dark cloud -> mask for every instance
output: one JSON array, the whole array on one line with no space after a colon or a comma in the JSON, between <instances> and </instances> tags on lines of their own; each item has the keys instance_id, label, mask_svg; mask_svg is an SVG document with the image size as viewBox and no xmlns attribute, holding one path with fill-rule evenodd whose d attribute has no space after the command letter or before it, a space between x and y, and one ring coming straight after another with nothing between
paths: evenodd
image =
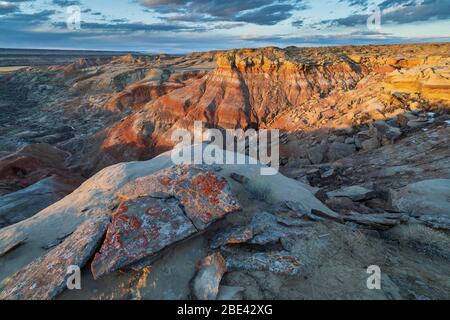
<instances>
[{"instance_id":1,"label":"dark cloud","mask_svg":"<svg viewBox=\"0 0 450 320\"><path fill-rule=\"evenodd\" d=\"M234 19L238 21L263 25L274 25L281 21L288 19L292 16L292 11L294 7L291 5L271 5L260 9L254 10L241 14Z\"/></svg>"},{"instance_id":2,"label":"dark cloud","mask_svg":"<svg viewBox=\"0 0 450 320\"><path fill-rule=\"evenodd\" d=\"M368 0L340 0L339 2L348 4L350 7L354 7L357 6L367 8L368 4Z\"/></svg>"},{"instance_id":3,"label":"dark cloud","mask_svg":"<svg viewBox=\"0 0 450 320\"><path fill-rule=\"evenodd\" d=\"M379 5L379 6L382 11L381 19L383 23L404 24L427 21L432 19L437 20L445 20L450 19L450 0L426 0L421 3L411 0L406 1L396 0L386 0ZM322 21L322 25L329 25L349 27L366 24L368 16L367 13L359 13L344 18Z\"/></svg>"},{"instance_id":4,"label":"dark cloud","mask_svg":"<svg viewBox=\"0 0 450 320\"><path fill-rule=\"evenodd\" d=\"M2 32L8 32L9 30L16 31L27 29L32 26L37 26L41 25L50 21L53 14L55 14L55 10L44 10L39 12L33 13L24 13L20 11L17 11L11 14L6 15L0 19L0 29Z\"/></svg>"},{"instance_id":5,"label":"dark cloud","mask_svg":"<svg viewBox=\"0 0 450 320\"><path fill-rule=\"evenodd\" d=\"M116 33L150 32L200 32L207 31L203 28L194 26L189 26L173 24L168 24L164 23L158 24L133 23L126 22L126 20L116 19L110 22L101 23L97 22L81 22L81 26L82 32L89 32L93 31L102 34L106 34L112 36ZM59 29L63 30L67 27L65 22L57 22L52 24L53 27Z\"/></svg>"},{"instance_id":6,"label":"dark cloud","mask_svg":"<svg viewBox=\"0 0 450 320\"><path fill-rule=\"evenodd\" d=\"M303 27L305 23L304 22L303 20L297 20L292 22L292 26L299 28Z\"/></svg>"},{"instance_id":7,"label":"dark cloud","mask_svg":"<svg viewBox=\"0 0 450 320\"><path fill-rule=\"evenodd\" d=\"M19 10L18 6L12 3L7 3L9 2L3 3L0 2L0 15L3 15L13 13L18 11Z\"/></svg>"},{"instance_id":8,"label":"dark cloud","mask_svg":"<svg viewBox=\"0 0 450 320\"><path fill-rule=\"evenodd\" d=\"M81 2L77 0L52 0L52 3L55 5L62 7L66 7L76 5L81 5Z\"/></svg>"},{"instance_id":9,"label":"dark cloud","mask_svg":"<svg viewBox=\"0 0 450 320\"><path fill-rule=\"evenodd\" d=\"M301 10L305 8L304 0L206 0L202 1L180 0L141 0L141 4L154 11L163 14L174 14L173 19L181 21L201 22L218 21L230 21L252 23L262 25L274 25L291 17L294 10Z\"/></svg>"}]
</instances>

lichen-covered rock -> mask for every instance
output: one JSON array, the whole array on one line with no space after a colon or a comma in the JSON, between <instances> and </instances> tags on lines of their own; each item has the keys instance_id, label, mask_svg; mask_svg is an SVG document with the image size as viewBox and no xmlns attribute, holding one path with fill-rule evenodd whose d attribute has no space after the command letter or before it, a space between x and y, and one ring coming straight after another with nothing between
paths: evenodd
<instances>
[{"instance_id":1,"label":"lichen-covered rock","mask_svg":"<svg viewBox=\"0 0 450 320\"><path fill-rule=\"evenodd\" d=\"M184 208L185 213L194 224L197 229L202 230L206 229L211 223L221 218L228 213L240 210L240 207L237 201L232 195L229 187L225 179L219 176L215 172L197 166L187 165L177 165L161 171L154 175L149 176L137 179L131 182L118 191L118 196L130 199L149 195L164 194L174 197L180 201Z\"/></svg>"},{"instance_id":2,"label":"lichen-covered rock","mask_svg":"<svg viewBox=\"0 0 450 320\"><path fill-rule=\"evenodd\" d=\"M302 266L300 262L296 257L285 251L279 252L267 252L249 253L243 252L226 255L225 259L228 270L245 271L268 271L276 274L293 275L299 275L302 270Z\"/></svg>"},{"instance_id":3,"label":"lichen-covered rock","mask_svg":"<svg viewBox=\"0 0 450 320\"><path fill-rule=\"evenodd\" d=\"M110 221L108 216L103 215L89 219L77 228L75 232L57 247L41 257L36 259L13 275L4 281L5 285L0 293L0 300L10 299L11 300L38 300L53 299L65 289L67 278L71 275L67 273L69 266L75 265L81 268L91 258L98 246L105 232Z\"/></svg>"},{"instance_id":4,"label":"lichen-covered rock","mask_svg":"<svg viewBox=\"0 0 450 320\"><path fill-rule=\"evenodd\" d=\"M105 241L103 243L100 252L96 254L91 266L91 269L95 279L126 266L130 265L155 254L170 245L186 238L197 232L195 227L179 206L179 202L174 199L157 199L149 197L145 197L122 202L114 214L112 222L108 229Z\"/></svg>"}]
</instances>

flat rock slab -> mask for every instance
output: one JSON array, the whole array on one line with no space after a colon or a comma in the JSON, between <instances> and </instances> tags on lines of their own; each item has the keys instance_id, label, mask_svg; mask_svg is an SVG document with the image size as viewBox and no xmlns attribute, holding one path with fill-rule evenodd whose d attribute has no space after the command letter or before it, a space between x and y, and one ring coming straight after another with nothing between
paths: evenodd
<instances>
[{"instance_id":1,"label":"flat rock slab","mask_svg":"<svg viewBox=\"0 0 450 320\"><path fill-rule=\"evenodd\" d=\"M401 214L391 213L369 214L361 214L354 212L349 213L351 214L346 215L344 219L347 221L349 221L375 229L384 230L388 229L407 221L409 219L405 215Z\"/></svg>"},{"instance_id":2,"label":"flat rock slab","mask_svg":"<svg viewBox=\"0 0 450 320\"><path fill-rule=\"evenodd\" d=\"M236 253L227 255L225 259L227 268L230 271L268 271L277 274L289 275L293 276L298 275L302 272L302 266L299 260L294 256L285 251L279 252L268 252L246 253Z\"/></svg>"},{"instance_id":3,"label":"flat rock slab","mask_svg":"<svg viewBox=\"0 0 450 320\"><path fill-rule=\"evenodd\" d=\"M327 194L328 197L344 197L349 198L354 201L358 201L367 200L375 197L377 195L374 191L361 186L355 185L356 186L352 186L341 188L341 189L329 192Z\"/></svg>"},{"instance_id":4,"label":"flat rock slab","mask_svg":"<svg viewBox=\"0 0 450 320\"><path fill-rule=\"evenodd\" d=\"M184 239L198 232L193 224L180 207L178 199L160 199L149 197L144 197L122 202L114 214L112 222L108 229L105 241L102 245L100 252L96 254L91 266L91 268L94 278L97 279L106 274L140 261L157 253L168 246Z\"/></svg>"},{"instance_id":5,"label":"flat rock slab","mask_svg":"<svg viewBox=\"0 0 450 320\"><path fill-rule=\"evenodd\" d=\"M201 166L185 165L178 165L163 170L153 175L137 179L129 183L123 187L117 192L118 196L127 199L133 199L139 197L166 194L178 199L183 206L186 214L198 230L203 230L216 220L221 218L228 213L240 210L240 207L237 201L232 195L229 186L225 178L218 176L213 170L205 170Z\"/></svg>"},{"instance_id":6,"label":"flat rock slab","mask_svg":"<svg viewBox=\"0 0 450 320\"><path fill-rule=\"evenodd\" d=\"M88 220L78 227L73 234L57 247L41 257L36 259L13 275L5 280L5 285L0 293L0 300L44 300L53 299L66 288L66 282L70 274L66 274L70 265L75 265L82 268L91 257L99 245L110 221L108 216L98 216Z\"/></svg>"},{"instance_id":7,"label":"flat rock slab","mask_svg":"<svg viewBox=\"0 0 450 320\"><path fill-rule=\"evenodd\" d=\"M212 238L210 246L215 249L225 245L244 243L260 245L265 245L280 242L283 244L289 239L293 237L306 235L308 232L304 227L309 226L308 222L302 220L297 218L283 218L267 212L261 212L254 215L251 222L246 226L233 228L219 232Z\"/></svg>"},{"instance_id":8,"label":"flat rock slab","mask_svg":"<svg viewBox=\"0 0 450 320\"><path fill-rule=\"evenodd\" d=\"M227 270L224 257L218 252L206 257L199 265L199 270L195 277L193 281L193 292L196 298L200 300L215 300L219 292L219 286L222 278L224 274Z\"/></svg>"}]
</instances>

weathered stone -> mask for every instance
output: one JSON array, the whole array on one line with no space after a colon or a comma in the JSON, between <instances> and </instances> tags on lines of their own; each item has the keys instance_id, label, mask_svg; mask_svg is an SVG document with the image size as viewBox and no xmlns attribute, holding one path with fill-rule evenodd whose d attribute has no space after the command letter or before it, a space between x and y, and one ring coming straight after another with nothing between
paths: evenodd
<instances>
[{"instance_id":1,"label":"weathered stone","mask_svg":"<svg viewBox=\"0 0 450 320\"><path fill-rule=\"evenodd\" d=\"M144 197L122 202L114 214L112 222L108 229L105 241L102 245L100 252L96 254L91 266L95 280L106 274L117 270L120 268L125 267L156 254L166 247L184 239L185 239L198 231L181 209L177 200L173 199L165 200L148 197Z\"/></svg>"},{"instance_id":2,"label":"weathered stone","mask_svg":"<svg viewBox=\"0 0 450 320\"><path fill-rule=\"evenodd\" d=\"M354 212L344 217L345 221L350 221L355 223L370 227L375 229L384 230L391 228L403 222L407 221L406 217L403 216L405 215L399 214L384 213L380 214L361 214Z\"/></svg>"},{"instance_id":3,"label":"weathered stone","mask_svg":"<svg viewBox=\"0 0 450 320\"><path fill-rule=\"evenodd\" d=\"M417 120L418 118L417 116L410 112L407 112L397 115L397 123L398 123L400 127L404 128L408 126L408 122Z\"/></svg>"},{"instance_id":4,"label":"weathered stone","mask_svg":"<svg viewBox=\"0 0 450 320\"><path fill-rule=\"evenodd\" d=\"M228 270L233 271L268 271L277 274L281 274L294 276L302 273L302 266L299 260L294 256L285 251L279 252L240 253L238 253L227 255L225 259Z\"/></svg>"},{"instance_id":5,"label":"weathered stone","mask_svg":"<svg viewBox=\"0 0 450 320\"><path fill-rule=\"evenodd\" d=\"M264 245L279 242L285 239L296 236L301 236L307 233L304 229L295 227L287 227L286 224L295 225L296 221L290 222L295 219L286 219L282 220L284 224L279 223L279 219L274 215L267 212L262 212L255 215L252 220L250 226L253 232L254 236L248 243L253 244ZM297 226L301 226L300 222Z\"/></svg>"},{"instance_id":6,"label":"weathered stone","mask_svg":"<svg viewBox=\"0 0 450 320\"><path fill-rule=\"evenodd\" d=\"M233 180L239 183L244 184L248 183L248 181L249 179L242 175L240 175L236 173L231 173L230 176Z\"/></svg>"},{"instance_id":7,"label":"weathered stone","mask_svg":"<svg viewBox=\"0 0 450 320\"><path fill-rule=\"evenodd\" d=\"M4 247L1 248L0 253L0 257L4 255L18 247L25 242L27 238L23 236L15 239L13 239L13 241L9 243Z\"/></svg>"},{"instance_id":8,"label":"weathered stone","mask_svg":"<svg viewBox=\"0 0 450 320\"><path fill-rule=\"evenodd\" d=\"M373 138L366 140L362 142L361 143L361 148L365 151L370 151L376 149L380 146L380 143L378 139L377 138Z\"/></svg>"},{"instance_id":9,"label":"weathered stone","mask_svg":"<svg viewBox=\"0 0 450 320\"><path fill-rule=\"evenodd\" d=\"M5 284L0 294L0 299L41 300L50 299L54 298L65 289L67 280L70 274L67 274L69 266L75 265L81 268L91 258L101 241L110 221L108 216L100 216L91 218L78 227L76 231L62 243L42 257L38 258L10 277L6 279Z\"/></svg>"},{"instance_id":10,"label":"weathered stone","mask_svg":"<svg viewBox=\"0 0 450 320\"><path fill-rule=\"evenodd\" d=\"M355 144L355 138L353 137L349 137L347 138L346 138L344 142L347 144Z\"/></svg>"},{"instance_id":11,"label":"weathered stone","mask_svg":"<svg viewBox=\"0 0 450 320\"><path fill-rule=\"evenodd\" d=\"M402 133L400 129L395 127L389 126L386 122L382 121L377 121L373 123L372 124L373 128L375 128L378 136L383 139L383 138L386 139L392 143L400 137Z\"/></svg>"},{"instance_id":12,"label":"weathered stone","mask_svg":"<svg viewBox=\"0 0 450 320\"><path fill-rule=\"evenodd\" d=\"M223 231L216 233L212 240L210 245L212 249L216 249L224 245L228 244L232 244L243 243L248 241L254 237L253 232L250 226L242 227L233 228L229 230Z\"/></svg>"},{"instance_id":13,"label":"weathered stone","mask_svg":"<svg viewBox=\"0 0 450 320\"><path fill-rule=\"evenodd\" d=\"M338 142L333 142L329 147L328 151L327 152L327 159L330 161L334 161L348 156L356 152L356 148L355 145Z\"/></svg>"},{"instance_id":14,"label":"weathered stone","mask_svg":"<svg viewBox=\"0 0 450 320\"><path fill-rule=\"evenodd\" d=\"M417 119L419 120L412 120L408 121L407 126L413 129L416 129L425 127L433 123L435 121L433 120L423 120Z\"/></svg>"},{"instance_id":15,"label":"weathered stone","mask_svg":"<svg viewBox=\"0 0 450 320\"><path fill-rule=\"evenodd\" d=\"M26 188L0 197L0 228L19 222L28 218L61 199L75 189L79 185L79 181L64 178L55 175L44 179Z\"/></svg>"},{"instance_id":16,"label":"weathered stone","mask_svg":"<svg viewBox=\"0 0 450 320\"><path fill-rule=\"evenodd\" d=\"M222 278L227 269L224 259L220 253L217 252L207 257L201 262L199 266L199 270L195 277L193 281L193 293L196 298L200 300L215 300L219 292L219 286Z\"/></svg>"},{"instance_id":17,"label":"weathered stone","mask_svg":"<svg viewBox=\"0 0 450 320\"><path fill-rule=\"evenodd\" d=\"M278 217L273 214L266 212L256 213L249 225L242 227L238 227L216 233L211 242L211 248L215 249L228 244L232 244L247 243L252 244L265 245L280 242L285 239L297 236L302 236L308 233L307 231L301 228L310 225L308 222L298 218L294 218Z\"/></svg>"},{"instance_id":18,"label":"weathered stone","mask_svg":"<svg viewBox=\"0 0 450 320\"><path fill-rule=\"evenodd\" d=\"M219 288L219 292L216 299L219 300L243 300L243 291L246 289L242 287L230 286L222 286L222 284Z\"/></svg>"},{"instance_id":19,"label":"weathered stone","mask_svg":"<svg viewBox=\"0 0 450 320\"><path fill-rule=\"evenodd\" d=\"M450 230L450 216L444 215L439 216L429 215L419 216L419 221L420 221L427 226L432 228L446 230Z\"/></svg>"},{"instance_id":20,"label":"weathered stone","mask_svg":"<svg viewBox=\"0 0 450 320\"><path fill-rule=\"evenodd\" d=\"M374 191L358 185L353 186L345 187L344 187L338 190L327 192L327 196L331 198L332 197L345 197L349 198L354 201L358 201L367 200L375 197L377 195Z\"/></svg>"},{"instance_id":21,"label":"weathered stone","mask_svg":"<svg viewBox=\"0 0 450 320\"><path fill-rule=\"evenodd\" d=\"M130 199L149 195L159 191L170 195L178 199L183 206L187 216L191 219L197 229L202 230L206 229L211 223L221 218L226 214L240 209L238 202L232 195L229 187L225 179L219 176L214 171L206 170L198 166L181 165L168 168L148 177L140 178L126 185L118 191L118 195Z\"/></svg>"},{"instance_id":22,"label":"weathered stone","mask_svg":"<svg viewBox=\"0 0 450 320\"><path fill-rule=\"evenodd\" d=\"M311 148L307 151L308 158L311 162L313 164L319 164L323 162L327 148L327 145L325 144L321 144Z\"/></svg>"},{"instance_id":23,"label":"weathered stone","mask_svg":"<svg viewBox=\"0 0 450 320\"><path fill-rule=\"evenodd\" d=\"M310 210L306 210L306 209L302 203L290 201L286 201L285 203L286 207L293 211L294 211L307 216L311 218L313 216L313 211L319 211L314 209ZM339 214L335 212L330 210L331 211L323 212L325 211L320 211L324 217L331 220L340 221L342 220L342 218Z\"/></svg>"},{"instance_id":24,"label":"weathered stone","mask_svg":"<svg viewBox=\"0 0 450 320\"><path fill-rule=\"evenodd\" d=\"M400 212L406 212L418 215L450 215L450 180L446 179L436 179L432 180L426 180L410 184L396 191L390 191L390 199L392 206Z\"/></svg>"}]
</instances>

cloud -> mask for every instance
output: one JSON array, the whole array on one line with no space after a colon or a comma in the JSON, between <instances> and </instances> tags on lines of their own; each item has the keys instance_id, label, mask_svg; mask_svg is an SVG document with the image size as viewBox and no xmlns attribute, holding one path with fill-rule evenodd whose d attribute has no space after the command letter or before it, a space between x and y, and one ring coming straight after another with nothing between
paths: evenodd
<instances>
[{"instance_id":1,"label":"cloud","mask_svg":"<svg viewBox=\"0 0 450 320\"><path fill-rule=\"evenodd\" d=\"M96 32L101 34L104 33L112 36L117 33L149 32L203 32L207 30L201 27L173 24L160 23L150 24L146 24L141 22L131 23L123 19L115 19L110 22L98 23L100 22L81 22L81 32ZM66 28L66 22L56 22L51 25L55 28L64 31Z\"/></svg>"},{"instance_id":2,"label":"cloud","mask_svg":"<svg viewBox=\"0 0 450 320\"><path fill-rule=\"evenodd\" d=\"M347 3L350 7L354 7L357 6L367 8L368 4L368 0L340 0L339 2L343 3L343 2Z\"/></svg>"},{"instance_id":3,"label":"cloud","mask_svg":"<svg viewBox=\"0 0 450 320\"><path fill-rule=\"evenodd\" d=\"M18 6L12 3L6 2L0 2L0 15L3 15L15 12L19 10Z\"/></svg>"},{"instance_id":4,"label":"cloud","mask_svg":"<svg viewBox=\"0 0 450 320\"><path fill-rule=\"evenodd\" d=\"M299 28L303 27L305 23L304 22L303 20L297 20L292 22L292 26Z\"/></svg>"},{"instance_id":5,"label":"cloud","mask_svg":"<svg viewBox=\"0 0 450 320\"><path fill-rule=\"evenodd\" d=\"M450 0L426 0L420 1L410 0L406 1L398 0L384 0L379 6L382 11L381 19L383 23L404 24L427 21L430 20L445 20L450 19ZM322 21L321 24L326 25L330 25L348 27L365 24L368 17L368 13L361 13L342 18Z\"/></svg>"},{"instance_id":6,"label":"cloud","mask_svg":"<svg viewBox=\"0 0 450 320\"><path fill-rule=\"evenodd\" d=\"M152 10L161 14L173 14L172 19L182 21L200 22L219 21L223 22L230 21L251 23L261 25L274 25L291 17L294 10L301 10L305 8L304 0L206 0L202 1L180 0L141 0L142 5Z\"/></svg>"},{"instance_id":7,"label":"cloud","mask_svg":"<svg viewBox=\"0 0 450 320\"><path fill-rule=\"evenodd\" d=\"M43 24L50 21L53 14L55 14L55 10L44 10L39 12L33 13L24 13L20 11L17 11L11 14L6 15L0 19L0 29L4 32L8 32L8 30L16 31L25 30L31 27L35 27Z\"/></svg>"},{"instance_id":8,"label":"cloud","mask_svg":"<svg viewBox=\"0 0 450 320\"><path fill-rule=\"evenodd\" d=\"M66 7L76 5L81 5L81 2L78 0L52 0L52 3L55 5L62 7Z\"/></svg>"},{"instance_id":9,"label":"cloud","mask_svg":"<svg viewBox=\"0 0 450 320\"><path fill-rule=\"evenodd\" d=\"M320 34L298 37L287 35L280 35L260 36L256 35L252 36L242 36L241 39L254 44L256 46L266 46L273 45L281 47L290 46L325 46L348 45L386 44L416 42L432 42L449 41L450 37L422 38L411 38L399 37L392 34L373 31L362 31L342 33L337 34L321 35Z\"/></svg>"}]
</instances>

